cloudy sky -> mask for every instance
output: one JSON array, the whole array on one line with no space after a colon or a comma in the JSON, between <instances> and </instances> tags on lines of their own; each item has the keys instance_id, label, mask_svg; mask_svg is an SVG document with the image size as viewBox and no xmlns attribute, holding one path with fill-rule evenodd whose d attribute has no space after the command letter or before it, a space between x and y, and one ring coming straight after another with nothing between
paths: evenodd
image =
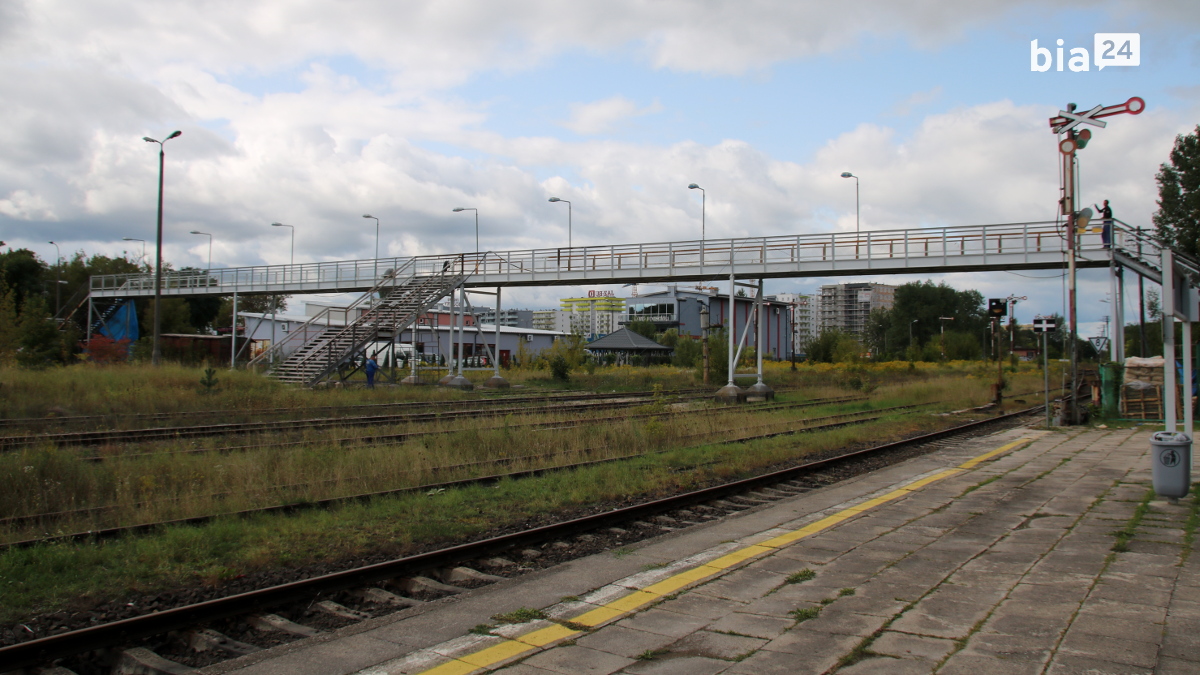
<instances>
[{"instance_id":1,"label":"cloudy sky","mask_svg":"<svg viewBox=\"0 0 1200 675\"><path fill-rule=\"evenodd\" d=\"M286 263L289 231L269 223L294 224L296 262L373 257L376 215L382 223L381 254L406 255L474 250L474 217L451 208L478 207L483 248L497 250L566 244L566 208L550 195L573 201L576 245L699 239L700 195L686 186L694 181L707 189L707 233L710 238L854 230L854 185L841 171L861 177L861 225L868 230L1054 219L1056 210L1058 153L1046 120L1069 101L1086 108L1144 97L1146 113L1113 118L1080 155L1084 202L1109 198L1119 219L1149 227L1156 200L1155 172L1177 136L1200 123L1200 4L1193 0L1021 2L958 0L823 2L804 0L578 0L350 0L132 1L4 0L0 6L0 239L54 259L53 239L67 252L142 253L122 237L154 240L158 147L140 139L184 132L166 145L165 256L177 266L206 266L209 240L190 231L212 232L214 267ZM1031 45L1092 48L1096 32L1140 33L1140 66L1032 71ZM1061 279L1052 272L945 277L949 283L994 295L1028 295L1020 314L1061 311ZM1095 334L1108 284L1101 272L1088 272L1082 281L1084 334ZM542 288L511 291L505 304L540 308L583 289ZM769 281L768 292L811 292L826 279ZM903 284L907 277L864 279Z\"/></svg>"}]
</instances>

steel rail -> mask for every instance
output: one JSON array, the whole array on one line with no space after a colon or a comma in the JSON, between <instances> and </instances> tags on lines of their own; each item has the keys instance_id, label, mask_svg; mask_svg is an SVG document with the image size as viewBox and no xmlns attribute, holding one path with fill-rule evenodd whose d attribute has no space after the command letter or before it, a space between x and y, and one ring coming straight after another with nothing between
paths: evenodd
<instances>
[{"instance_id":1,"label":"steel rail","mask_svg":"<svg viewBox=\"0 0 1200 675\"><path fill-rule=\"evenodd\" d=\"M431 431L418 431L368 436L353 436L325 439L308 439L234 446L224 446L114 455L92 455L77 458L82 461L103 461L113 459L130 459L153 456L243 452L253 450L327 444L339 445L396 444L419 438L456 433L461 433L465 429L442 429ZM799 402L770 404L763 406L730 407L669 411L605 417L593 417L571 420L539 421L500 426L475 426L473 430L484 431L506 428L514 429L547 427L552 426L557 430L614 421L623 421L664 415L675 416L693 415L702 413L721 414L746 410L757 412L770 412L843 403L849 403L868 400L866 396L849 396ZM550 410L543 413L553 415L556 411ZM1 525L6 519L0 518Z\"/></svg>"},{"instance_id":2,"label":"steel rail","mask_svg":"<svg viewBox=\"0 0 1200 675\"><path fill-rule=\"evenodd\" d=\"M805 463L777 471L593 515L343 571L117 621L0 648L0 661L12 669L33 666L48 660L103 648L207 622L256 611L305 598L412 574L418 571L445 566L549 538L595 529L634 519L642 519L667 511L749 490L767 484L784 481L846 461L908 446L926 443L1041 410L1041 405L1019 411L841 455Z\"/></svg>"},{"instance_id":3,"label":"steel rail","mask_svg":"<svg viewBox=\"0 0 1200 675\"><path fill-rule=\"evenodd\" d=\"M452 419L468 416L491 417L551 409L556 403L545 406L525 406L501 408L473 408L445 411L418 412L352 417L328 417L297 420L279 420L263 422L240 422L206 425L119 430L79 431L49 434L0 437L0 451L41 443L50 443L60 446L96 445L106 443L143 442L166 439L189 438L302 429L317 429L342 426L365 426L405 422L416 423ZM641 400L629 402L613 401L618 398L645 398L641 397L608 396L604 399L571 401L567 405L552 409L565 411L580 410L600 410L643 404Z\"/></svg>"},{"instance_id":4,"label":"steel rail","mask_svg":"<svg viewBox=\"0 0 1200 675\"><path fill-rule=\"evenodd\" d=\"M328 412L400 408L412 408L417 409L444 406L464 406L481 403L508 403L585 400L624 397L648 397L656 395L678 395L705 392L710 390L699 388L656 391L649 390L621 393L578 393L560 394L552 391L539 395L490 394L477 398L463 400L405 401L382 403L311 407L301 409L306 412ZM225 409L147 413L120 413L104 415L82 415L55 417L0 418L0 427L78 424L127 420L157 421L167 419L194 417L226 417L239 414L266 415L295 414L298 408L268 408L259 410Z\"/></svg>"}]
</instances>

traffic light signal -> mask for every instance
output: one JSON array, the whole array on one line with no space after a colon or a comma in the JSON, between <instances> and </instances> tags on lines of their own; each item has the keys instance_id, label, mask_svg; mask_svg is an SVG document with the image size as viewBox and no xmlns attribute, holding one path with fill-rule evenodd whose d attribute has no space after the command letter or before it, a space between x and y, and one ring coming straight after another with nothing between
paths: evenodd
<instances>
[{"instance_id":1,"label":"traffic light signal","mask_svg":"<svg viewBox=\"0 0 1200 675\"><path fill-rule=\"evenodd\" d=\"M1006 299L989 299L988 310L988 316L995 318L1007 316L1007 303Z\"/></svg>"}]
</instances>

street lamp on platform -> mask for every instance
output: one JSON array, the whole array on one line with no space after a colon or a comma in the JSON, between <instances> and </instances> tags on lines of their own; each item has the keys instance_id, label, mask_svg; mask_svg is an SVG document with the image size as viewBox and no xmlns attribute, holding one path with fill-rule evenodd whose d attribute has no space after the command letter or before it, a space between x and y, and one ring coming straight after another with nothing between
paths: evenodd
<instances>
[{"instance_id":1,"label":"street lamp on platform","mask_svg":"<svg viewBox=\"0 0 1200 675\"><path fill-rule=\"evenodd\" d=\"M474 211L475 215L476 253L479 254L479 231L478 212L477 208L469 207L455 207L452 212Z\"/></svg>"},{"instance_id":2,"label":"street lamp on platform","mask_svg":"<svg viewBox=\"0 0 1200 675\"><path fill-rule=\"evenodd\" d=\"M572 206L570 201L558 198L559 197L551 197L548 201L553 203L558 202L568 203L568 248L572 248L572 236L571 232L572 228Z\"/></svg>"},{"instance_id":3,"label":"street lamp on platform","mask_svg":"<svg viewBox=\"0 0 1200 675\"><path fill-rule=\"evenodd\" d=\"M160 309L162 281L162 239L163 217L163 180L165 157L165 142L180 136L182 132L177 129L161 141L148 137L142 137L145 142L155 143L160 145L157 218L156 246L155 287L153 306L154 314L153 331L152 365L158 366L161 361L161 346L160 342L161 324L161 313Z\"/></svg>"},{"instance_id":4,"label":"street lamp on platform","mask_svg":"<svg viewBox=\"0 0 1200 675\"><path fill-rule=\"evenodd\" d=\"M208 236L209 240L208 245L208 265L207 270L211 272L212 256L212 234L194 230L189 232L192 234Z\"/></svg>"}]
</instances>

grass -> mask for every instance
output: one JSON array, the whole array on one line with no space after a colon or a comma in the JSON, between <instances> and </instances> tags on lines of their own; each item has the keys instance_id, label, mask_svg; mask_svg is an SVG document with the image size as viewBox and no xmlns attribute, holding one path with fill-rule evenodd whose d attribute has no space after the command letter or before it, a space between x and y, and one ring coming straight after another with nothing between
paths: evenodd
<instances>
[{"instance_id":1,"label":"grass","mask_svg":"<svg viewBox=\"0 0 1200 675\"><path fill-rule=\"evenodd\" d=\"M792 584L798 584L815 578L816 574L814 571L808 568L803 569L791 574L785 578L785 583Z\"/></svg>"},{"instance_id":2,"label":"grass","mask_svg":"<svg viewBox=\"0 0 1200 675\"><path fill-rule=\"evenodd\" d=\"M757 412L749 407L726 414L601 424L555 431L518 429L497 420L493 429L478 421L428 424L451 433L396 445L341 445L326 439L351 431L297 433L315 443L301 447L272 447L239 453L192 455L169 454L207 441L171 441L145 446L143 457L122 456L122 448L101 448L111 461L80 462L78 450L38 446L0 455L0 517L95 506L113 507L101 517L55 521L50 529L29 527L0 530L6 541L95 528L420 485L493 472L466 464L547 453L546 458L514 460L508 471L577 461L579 448L600 447L593 459L644 453L637 458L521 480L503 480L494 485L416 492L283 516L222 517L200 527L169 527L149 535L92 543L44 545L0 552L0 622L8 624L35 613L85 607L137 594L200 585L218 586L225 580L266 570L340 561L375 554L402 555L538 517L633 498L652 497L753 474L771 466L856 443L881 442L946 424L928 415L891 415L876 423L734 445L701 444L680 439L689 434L782 423L833 412L950 399L955 408L987 400L987 381L938 367L890 376L883 369L871 376L881 384L869 402L788 412ZM173 367L157 370L85 367L43 372L76 413L130 406L130 411L182 410L189 406L257 408L293 406L301 416L308 406L382 401L403 395L459 398L464 394L431 388L313 391L284 388L245 373L221 373L220 392L200 398L199 371ZM804 392L805 397L852 393L830 385L834 371L823 366L805 366L791 383L820 382L822 388ZM0 402L33 385L25 371L0 370ZM32 414L51 399L40 393L21 403L20 415ZM643 373L629 373L617 385L642 384ZM124 386L134 391L103 400L104 391ZM68 373L86 377L73 389L66 386ZM798 400L799 394L784 392L779 400ZM634 553L624 549L612 552L617 558ZM391 429L371 428L362 433L382 433Z\"/></svg>"},{"instance_id":3,"label":"grass","mask_svg":"<svg viewBox=\"0 0 1200 675\"><path fill-rule=\"evenodd\" d=\"M798 624L808 620L816 618L820 614L822 607L806 607L796 609L789 612L788 615Z\"/></svg>"},{"instance_id":4,"label":"grass","mask_svg":"<svg viewBox=\"0 0 1200 675\"><path fill-rule=\"evenodd\" d=\"M1131 517L1124 527L1114 533L1116 540L1111 548L1112 552L1127 552L1129 549L1129 541L1133 539L1136 534L1137 529L1145 515L1150 510L1150 503L1156 494L1150 489L1139 503Z\"/></svg>"},{"instance_id":5,"label":"grass","mask_svg":"<svg viewBox=\"0 0 1200 675\"><path fill-rule=\"evenodd\" d=\"M518 624L546 618L545 613L540 610L523 607L507 613L500 614L492 616L492 620L502 624Z\"/></svg>"}]
</instances>

